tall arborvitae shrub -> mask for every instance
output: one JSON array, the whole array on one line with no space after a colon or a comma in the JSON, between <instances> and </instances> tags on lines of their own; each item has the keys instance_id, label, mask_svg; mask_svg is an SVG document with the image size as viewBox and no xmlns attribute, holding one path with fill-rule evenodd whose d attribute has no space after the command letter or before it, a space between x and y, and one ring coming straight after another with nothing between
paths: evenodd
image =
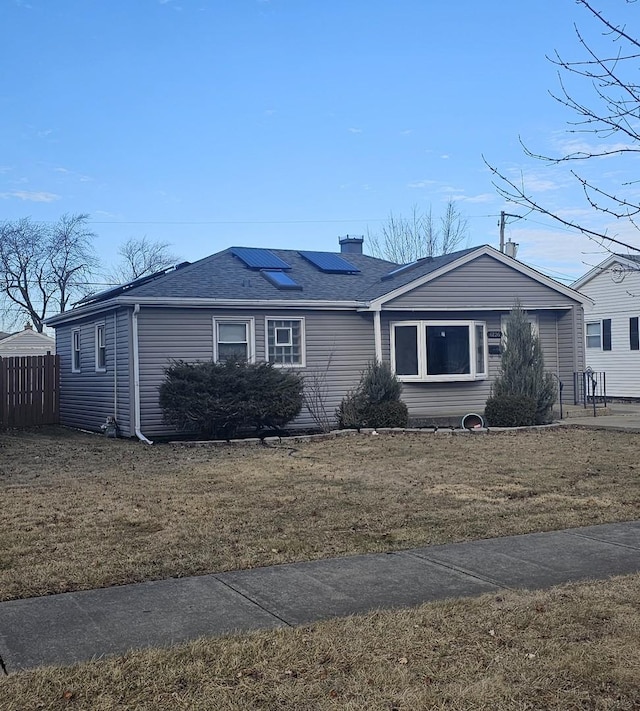
<instances>
[{"instance_id":1,"label":"tall arborvitae shrub","mask_svg":"<svg viewBox=\"0 0 640 711\"><path fill-rule=\"evenodd\" d=\"M380 427L406 427L408 420L408 411L406 405L400 398L402 386L387 362L374 362L369 364L363 373L359 384L355 391L350 392L341 403L337 413L339 424L341 428Z\"/></svg>"},{"instance_id":2,"label":"tall arborvitae shrub","mask_svg":"<svg viewBox=\"0 0 640 711\"><path fill-rule=\"evenodd\" d=\"M229 439L238 433L249 428L260 430L281 428L297 416L302 406L303 380L299 375L272 367L269 363L248 363L244 361L228 360L220 363L209 362L189 363L182 361L174 362L165 372L165 379L160 388L160 405L164 413L165 421L186 432L196 432L200 437Z\"/></svg>"},{"instance_id":3,"label":"tall arborvitae shrub","mask_svg":"<svg viewBox=\"0 0 640 711\"><path fill-rule=\"evenodd\" d=\"M503 419L510 421L502 423L501 409L512 413L514 398L530 399L535 405L534 409L524 408L529 414L523 413L523 419L532 420L518 424L543 424L551 421L553 404L557 395L553 375L544 369L544 358L539 338L533 331L525 313L517 301L506 322L506 337L503 341L503 348L500 373L493 384L491 396L487 402L486 414L491 413L493 418L489 423L495 426L508 425L512 423L512 414Z\"/></svg>"}]
</instances>

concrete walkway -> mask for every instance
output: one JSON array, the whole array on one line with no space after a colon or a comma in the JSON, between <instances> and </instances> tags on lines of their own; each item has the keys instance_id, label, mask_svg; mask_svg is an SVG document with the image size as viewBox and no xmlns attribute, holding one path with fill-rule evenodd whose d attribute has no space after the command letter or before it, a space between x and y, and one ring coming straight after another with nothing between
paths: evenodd
<instances>
[{"instance_id":1,"label":"concrete walkway","mask_svg":"<svg viewBox=\"0 0 640 711\"><path fill-rule=\"evenodd\" d=\"M559 422L564 425L577 425L583 427L598 429L608 429L631 432L640 432L640 403L610 403L607 408L596 408L596 416L594 417L592 408L583 408L579 406L571 406L567 408L567 415Z\"/></svg>"},{"instance_id":2,"label":"concrete walkway","mask_svg":"<svg viewBox=\"0 0 640 711\"><path fill-rule=\"evenodd\" d=\"M107 655L121 654L130 649L171 645L204 636L299 625L376 609L411 606L440 599L472 596L508 588L543 588L571 581L603 578L640 571L640 521L427 547L387 554L362 555L69 593L0 603L0 653L8 672L50 664L69 664Z\"/></svg>"}]
</instances>

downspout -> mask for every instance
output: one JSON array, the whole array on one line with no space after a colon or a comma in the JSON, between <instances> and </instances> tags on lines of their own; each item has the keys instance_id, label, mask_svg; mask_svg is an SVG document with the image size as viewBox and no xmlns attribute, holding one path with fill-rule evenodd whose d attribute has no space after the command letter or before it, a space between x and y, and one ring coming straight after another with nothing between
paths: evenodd
<instances>
[{"instance_id":1,"label":"downspout","mask_svg":"<svg viewBox=\"0 0 640 711\"><path fill-rule=\"evenodd\" d=\"M115 421L117 422L117 361L118 357L117 334L117 313L118 312L114 311L114 335L113 339L114 347L114 363L113 367L114 379L114 386L113 401L114 405L113 410L113 416Z\"/></svg>"},{"instance_id":2,"label":"downspout","mask_svg":"<svg viewBox=\"0 0 640 711\"><path fill-rule=\"evenodd\" d=\"M382 341L381 318L381 308L378 306L374 313L374 334L375 356L376 362L382 363Z\"/></svg>"},{"instance_id":3,"label":"downspout","mask_svg":"<svg viewBox=\"0 0 640 711\"><path fill-rule=\"evenodd\" d=\"M133 352L134 384L134 431L136 436L142 441L150 445L154 443L144 436L140 428L141 424L140 411L140 375L139 360L138 337L138 315L140 311L140 306L137 302L134 306L132 318Z\"/></svg>"}]
</instances>

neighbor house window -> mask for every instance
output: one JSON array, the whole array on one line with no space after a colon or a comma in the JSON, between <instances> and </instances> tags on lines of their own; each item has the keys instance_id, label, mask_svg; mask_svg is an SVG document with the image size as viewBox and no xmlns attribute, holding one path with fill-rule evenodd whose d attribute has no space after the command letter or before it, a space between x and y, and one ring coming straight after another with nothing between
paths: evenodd
<instances>
[{"instance_id":1,"label":"neighbor house window","mask_svg":"<svg viewBox=\"0 0 640 711\"><path fill-rule=\"evenodd\" d=\"M278 365L304 366L304 319L286 320L266 318L266 346L267 360L272 363Z\"/></svg>"},{"instance_id":2,"label":"neighbor house window","mask_svg":"<svg viewBox=\"0 0 640 711\"><path fill-rule=\"evenodd\" d=\"M80 330L72 330L72 372L80 372L81 368L81 349Z\"/></svg>"},{"instance_id":3,"label":"neighbor house window","mask_svg":"<svg viewBox=\"0 0 640 711\"><path fill-rule=\"evenodd\" d=\"M105 324L98 324L95 328L95 371L106 371L106 356L105 333Z\"/></svg>"},{"instance_id":4,"label":"neighbor house window","mask_svg":"<svg viewBox=\"0 0 640 711\"><path fill-rule=\"evenodd\" d=\"M601 323L599 322L590 322L586 323L586 347L590 349L597 349L601 348Z\"/></svg>"},{"instance_id":5,"label":"neighbor house window","mask_svg":"<svg viewBox=\"0 0 640 711\"><path fill-rule=\"evenodd\" d=\"M484 322L462 321L456 322L446 321L417 321L395 323L391 324L391 341L392 367L401 380L412 381L448 381L482 379L487 377L487 352L486 326Z\"/></svg>"},{"instance_id":6,"label":"neighbor house window","mask_svg":"<svg viewBox=\"0 0 640 711\"><path fill-rule=\"evenodd\" d=\"M631 317L629 320L629 326L630 348L632 350L640 350L639 320L638 317Z\"/></svg>"},{"instance_id":7,"label":"neighbor house window","mask_svg":"<svg viewBox=\"0 0 640 711\"><path fill-rule=\"evenodd\" d=\"M214 323L215 345L215 361L222 362L231 359L237 359L252 362L254 358L253 335L253 320L232 320L216 319Z\"/></svg>"}]
</instances>

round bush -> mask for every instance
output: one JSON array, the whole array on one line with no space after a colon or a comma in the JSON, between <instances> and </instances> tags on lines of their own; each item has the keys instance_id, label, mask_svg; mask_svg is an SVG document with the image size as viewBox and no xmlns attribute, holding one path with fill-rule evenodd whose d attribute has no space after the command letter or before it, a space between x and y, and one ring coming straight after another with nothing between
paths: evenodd
<instances>
[{"instance_id":1,"label":"round bush","mask_svg":"<svg viewBox=\"0 0 640 711\"><path fill-rule=\"evenodd\" d=\"M408 421L408 410L406 404L401 401L384 401L377 403L373 403L367 406L365 410L364 419L367 427L379 428L394 427L407 427Z\"/></svg>"},{"instance_id":2,"label":"round bush","mask_svg":"<svg viewBox=\"0 0 640 711\"><path fill-rule=\"evenodd\" d=\"M485 408L485 418L490 426L499 427L507 427L528 426L536 424L536 417L537 403L535 399L531 397L523 395L494 395L487 400Z\"/></svg>"}]
</instances>

